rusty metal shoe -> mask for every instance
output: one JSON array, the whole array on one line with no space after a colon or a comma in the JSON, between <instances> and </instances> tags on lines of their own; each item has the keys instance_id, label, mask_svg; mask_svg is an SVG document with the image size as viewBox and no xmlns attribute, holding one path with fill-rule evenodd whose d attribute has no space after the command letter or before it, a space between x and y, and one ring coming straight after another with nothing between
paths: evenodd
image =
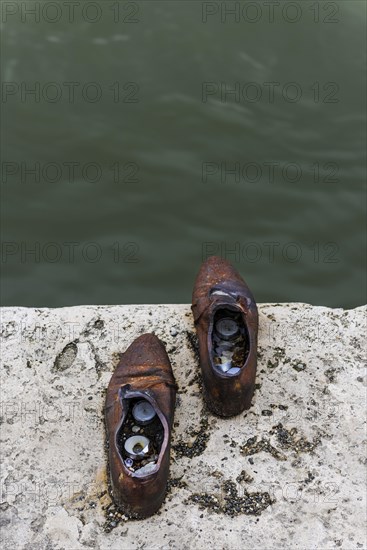
<instances>
[{"instance_id":1,"label":"rusty metal shoe","mask_svg":"<svg viewBox=\"0 0 367 550\"><path fill-rule=\"evenodd\" d=\"M204 396L209 409L217 415L227 417L236 415L250 407L255 385L257 358L258 313L254 297L244 280L228 261L214 256L209 258L202 264L194 285L192 304L192 309L199 342L199 351L203 382Z\"/></svg>"},{"instance_id":2,"label":"rusty metal shoe","mask_svg":"<svg viewBox=\"0 0 367 550\"><path fill-rule=\"evenodd\" d=\"M169 472L171 427L173 421L176 391L177 390L169 359L163 344L154 334L145 334L136 339L122 356L112 376L107 390L105 412L109 459L109 468L113 499L115 503L129 518L144 518L150 516L158 510L164 499Z\"/></svg>"}]
</instances>

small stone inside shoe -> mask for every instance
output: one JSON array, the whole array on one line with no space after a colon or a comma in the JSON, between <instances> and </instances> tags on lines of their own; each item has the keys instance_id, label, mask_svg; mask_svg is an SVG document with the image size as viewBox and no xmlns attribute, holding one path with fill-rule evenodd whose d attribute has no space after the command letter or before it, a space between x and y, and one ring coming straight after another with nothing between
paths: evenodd
<instances>
[{"instance_id":1,"label":"small stone inside shoe","mask_svg":"<svg viewBox=\"0 0 367 550\"><path fill-rule=\"evenodd\" d=\"M218 366L219 369L224 373L228 372L231 368L232 366L232 362L230 361L224 361L226 362L221 362Z\"/></svg>"},{"instance_id":2,"label":"small stone inside shoe","mask_svg":"<svg viewBox=\"0 0 367 550\"><path fill-rule=\"evenodd\" d=\"M240 371L241 369L237 367L233 367L227 371L227 374L232 375L237 375Z\"/></svg>"},{"instance_id":3,"label":"small stone inside shoe","mask_svg":"<svg viewBox=\"0 0 367 550\"><path fill-rule=\"evenodd\" d=\"M143 466L135 471L136 474L141 475L147 475L153 471L155 470L156 464L157 463L151 462Z\"/></svg>"}]
</instances>

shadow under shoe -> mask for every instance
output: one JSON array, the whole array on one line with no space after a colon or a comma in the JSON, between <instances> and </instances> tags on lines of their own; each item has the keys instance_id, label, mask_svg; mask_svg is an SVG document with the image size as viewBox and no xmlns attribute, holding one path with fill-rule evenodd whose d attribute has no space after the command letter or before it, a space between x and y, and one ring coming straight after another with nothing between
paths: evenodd
<instances>
[{"instance_id":1,"label":"shadow under shoe","mask_svg":"<svg viewBox=\"0 0 367 550\"><path fill-rule=\"evenodd\" d=\"M209 409L218 416L231 417L250 407L255 385L257 358L258 313L255 300L247 284L229 262L218 257L212 256L202 264L194 285L192 301L192 308L199 344L200 365L202 372L204 396Z\"/></svg>"},{"instance_id":2,"label":"shadow under shoe","mask_svg":"<svg viewBox=\"0 0 367 550\"><path fill-rule=\"evenodd\" d=\"M169 359L163 344L154 334L145 334L136 339L123 354L112 376L107 390L105 410L105 416L108 446L110 478L113 498L117 506L128 516L134 518L144 518L152 515L158 510L164 500L169 472L171 430L173 421L175 401L177 388L172 371Z\"/></svg>"}]
</instances>

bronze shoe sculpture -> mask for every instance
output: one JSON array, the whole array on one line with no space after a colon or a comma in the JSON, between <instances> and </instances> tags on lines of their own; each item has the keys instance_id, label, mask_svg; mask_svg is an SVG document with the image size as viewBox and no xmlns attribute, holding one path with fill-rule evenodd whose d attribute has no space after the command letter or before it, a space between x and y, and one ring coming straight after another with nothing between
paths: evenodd
<instances>
[{"instance_id":1,"label":"bronze shoe sculpture","mask_svg":"<svg viewBox=\"0 0 367 550\"><path fill-rule=\"evenodd\" d=\"M154 334L144 334L136 339L121 357L120 361L112 376L107 390L105 410L105 417L108 445L110 478L114 502L128 517L140 519L150 516L158 510L164 500L169 472L171 431L173 420L177 386L176 386L169 359L163 344Z\"/></svg>"},{"instance_id":2,"label":"bronze shoe sculpture","mask_svg":"<svg viewBox=\"0 0 367 550\"><path fill-rule=\"evenodd\" d=\"M236 415L249 408L254 391L257 361L258 312L254 297L244 280L228 261L212 255L202 264L194 285L192 304L192 309L199 342L199 351L203 382L204 396L209 409L217 415L227 417Z\"/></svg>"}]
</instances>

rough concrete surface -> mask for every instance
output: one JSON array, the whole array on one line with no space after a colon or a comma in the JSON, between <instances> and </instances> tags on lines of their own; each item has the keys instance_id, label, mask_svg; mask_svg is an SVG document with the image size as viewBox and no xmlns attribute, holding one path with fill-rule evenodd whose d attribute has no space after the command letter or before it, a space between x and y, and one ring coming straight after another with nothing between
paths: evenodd
<instances>
[{"instance_id":1,"label":"rough concrete surface","mask_svg":"<svg viewBox=\"0 0 367 550\"><path fill-rule=\"evenodd\" d=\"M135 306L86 306L55 309L7 308L2 309L1 338L2 363L1 414L1 522L3 547L7 549L119 549L293 549L364 548L366 544L365 426L366 380L363 362L365 349L366 307L353 310L331 309L300 304L264 304L259 307L260 322L257 387L251 410L233 419L220 419L208 414L202 400L195 334L190 309L187 305ZM170 483L166 500L157 516L141 521L128 520L114 508L108 493L103 412L105 389L118 358L133 339L144 332L155 332L166 344L179 388L174 428Z\"/></svg>"}]
</instances>

